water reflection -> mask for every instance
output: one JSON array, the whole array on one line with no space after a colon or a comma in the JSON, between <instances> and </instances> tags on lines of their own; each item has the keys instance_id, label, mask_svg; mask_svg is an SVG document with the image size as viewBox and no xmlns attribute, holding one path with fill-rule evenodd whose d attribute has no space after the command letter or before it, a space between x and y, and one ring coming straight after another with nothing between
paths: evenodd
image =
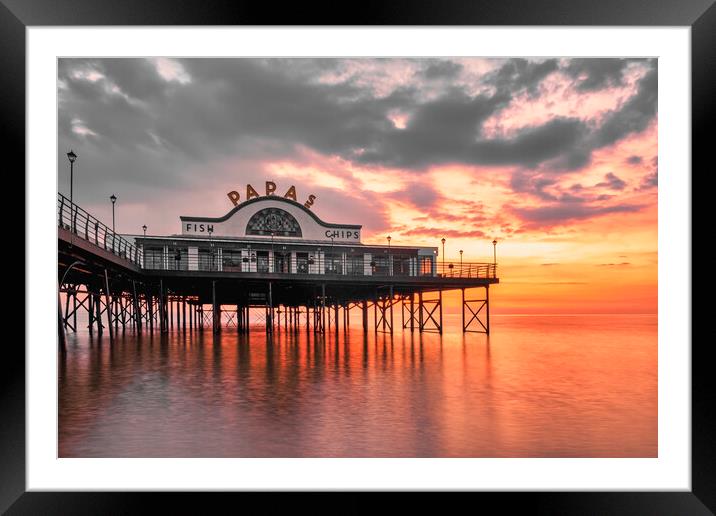
<instances>
[{"instance_id":1,"label":"water reflection","mask_svg":"<svg viewBox=\"0 0 716 516\"><path fill-rule=\"evenodd\" d=\"M113 346L106 337L68 334L67 353L59 355L59 450L62 457L450 457L657 456L656 317L609 317L609 325L600 317L503 317L496 317L493 335L450 333L444 335L397 332L394 336L353 331L316 335L303 331L278 333L269 339L260 329L244 336L228 329L217 337L208 332L175 332L167 335L119 333Z\"/></svg>"}]
</instances>

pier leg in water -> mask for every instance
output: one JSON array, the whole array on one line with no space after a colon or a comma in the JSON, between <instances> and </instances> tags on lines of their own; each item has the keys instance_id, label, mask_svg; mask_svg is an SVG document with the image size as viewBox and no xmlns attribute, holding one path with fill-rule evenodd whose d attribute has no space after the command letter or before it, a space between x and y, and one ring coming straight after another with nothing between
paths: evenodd
<instances>
[{"instance_id":1,"label":"pier leg in water","mask_svg":"<svg viewBox=\"0 0 716 516\"><path fill-rule=\"evenodd\" d=\"M64 319L63 317L61 300L59 292L59 285L58 288L58 336L60 351L65 352L66 350L66 339Z\"/></svg>"},{"instance_id":2,"label":"pier leg in water","mask_svg":"<svg viewBox=\"0 0 716 516\"><path fill-rule=\"evenodd\" d=\"M88 327L90 336L93 336L94 316L93 317L94 312L93 297L90 291L90 287L91 286L87 285L87 291L88 291L86 300L88 304Z\"/></svg>"},{"instance_id":3,"label":"pier leg in water","mask_svg":"<svg viewBox=\"0 0 716 516\"><path fill-rule=\"evenodd\" d=\"M490 321L489 300L489 285L485 285L486 313L486 334L489 335L490 333Z\"/></svg>"},{"instance_id":4,"label":"pier leg in water","mask_svg":"<svg viewBox=\"0 0 716 516\"><path fill-rule=\"evenodd\" d=\"M362 301L362 321L363 329L364 333L367 333L368 329L368 303L366 299L365 299L363 300Z\"/></svg>"},{"instance_id":5,"label":"pier leg in water","mask_svg":"<svg viewBox=\"0 0 716 516\"><path fill-rule=\"evenodd\" d=\"M107 270L105 268L104 272L105 280L105 301L110 337L110 343L114 343L114 334L112 316L112 306L110 298L109 283Z\"/></svg>"},{"instance_id":6,"label":"pier leg in water","mask_svg":"<svg viewBox=\"0 0 716 516\"><path fill-rule=\"evenodd\" d=\"M138 333L141 333L142 327L142 323L141 321L142 317L141 308L141 304L137 294L136 283L132 280L133 298L132 298L134 310L135 326Z\"/></svg>"},{"instance_id":7,"label":"pier leg in water","mask_svg":"<svg viewBox=\"0 0 716 516\"><path fill-rule=\"evenodd\" d=\"M220 333L220 322L221 320L220 307L217 303L216 292L216 281L212 280L212 327L214 335Z\"/></svg>"}]
</instances>

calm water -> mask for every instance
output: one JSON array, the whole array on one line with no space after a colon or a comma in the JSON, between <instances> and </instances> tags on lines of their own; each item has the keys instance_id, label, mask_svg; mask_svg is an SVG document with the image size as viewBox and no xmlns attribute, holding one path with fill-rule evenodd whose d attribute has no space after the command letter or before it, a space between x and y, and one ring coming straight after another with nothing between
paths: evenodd
<instances>
[{"instance_id":1,"label":"calm water","mask_svg":"<svg viewBox=\"0 0 716 516\"><path fill-rule=\"evenodd\" d=\"M136 336L128 332L111 347L107 333L101 341L84 333L68 335L68 354L59 357L59 454L63 457L651 457L657 456L657 316L494 316L492 336L459 333L460 317L446 316L446 335L397 333L392 337L371 332L364 336L357 316L349 335L314 337L313 333L277 334L270 344L261 328L245 337L228 328L215 340L210 331Z\"/></svg>"}]
</instances>

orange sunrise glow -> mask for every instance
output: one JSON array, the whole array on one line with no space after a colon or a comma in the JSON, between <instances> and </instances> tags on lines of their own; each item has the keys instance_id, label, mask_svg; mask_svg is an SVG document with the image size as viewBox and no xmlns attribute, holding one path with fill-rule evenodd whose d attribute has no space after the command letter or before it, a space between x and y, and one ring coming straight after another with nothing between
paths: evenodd
<instances>
[{"instance_id":1,"label":"orange sunrise glow","mask_svg":"<svg viewBox=\"0 0 716 516\"><path fill-rule=\"evenodd\" d=\"M657 166L656 61L647 59L605 60L553 59L340 59L329 62L245 60L234 62L162 59L151 60L62 60L60 72L60 163L68 147L83 148L81 167L88 171L76 196L91 212L107 219L110 206L96 199L108 189L122 191L118 231L132 234L147 222L150 234L176 234L179 215L221 216L232 209L225 192L274 180L281 190L295 184L299 196L317 195L313 211L326 221L363 224L362 241L382 245L389 234L394 245L437 246L445 238L445 260L458 262L461 249L466 261L491 261L496 238L500 285L494 289L494 313L657 313ZM122 116L123 128L107 123L115 111Z\"/></svg>"}]
</instances>

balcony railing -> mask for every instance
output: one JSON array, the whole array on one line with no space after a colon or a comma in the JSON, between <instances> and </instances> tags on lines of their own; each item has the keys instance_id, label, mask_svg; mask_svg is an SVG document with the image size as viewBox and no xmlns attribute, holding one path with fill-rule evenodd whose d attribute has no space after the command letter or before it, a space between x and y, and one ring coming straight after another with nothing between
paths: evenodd
<instances>
[{"instance_id":1,"label":"balcony railing","mask_svg":"<svg viewBox=\"0 0 716 516\"><path fill-rule=\"evenodd\" d=\"M58 192L58 226L71 232L78 237L133 263L141 267L143 262L142 250L131 242L117 234L110 228Z\"/></svg>"},{"instance_id":2,"label":"balcony railing","mask_svg":"<svg viewBox=\"0 0 716 516\"><path fill-rule=\"evenodd\" d=\"M186 249L155 252L148 248L145 254L142 249L117 233L58 192L58 225L76 236L116 255L144 269L178 271L229 272L253 274L281 274L343 276L412 277L435 277L448 278L493 279L497 277L495 263L452 261L419 256L396 255L375 257L370 260L361 255L354 256L328 252L319 256L314 255L308 258L287 252L276 251L259 256L254 252L249 256L235 249L230 252L217 246L210 249L198 249L191 255Z\"/></svg>"},{"instance_id":3,"label":"balcony railing","mask_svg":"<svg viewBox=\"0 0 716 516\"><path fill-rule=\"evenodd\" d=\"M348 276L409 277L427 277L492 279L496 278L496 264L470 262L454 263L448 262L440 263L412 261L405 259L385 260L377 262L358 257L334 255L308 259L289 254L281 255L276 253L273 261L265 257L248 256L228 258L220 254L217 248L208 253L202 248L202 254L189 255L184 251L177 252L170 249L168 253L145 253L144 269L156 270L247 273L245 274L274 274Z\"/></svg>"},{"instance_id":4,"label":"balcony railing","mask_svg":"<svg viewBox=\"0 0 716 516\"><path fill-rule=\"evenodd\" d=\"M481 263L465 262L439 261L437 264L437 275L441 277L450 278L496 278L496 269L497 265L494 263Z\"/></svg>"}]
</instances>

